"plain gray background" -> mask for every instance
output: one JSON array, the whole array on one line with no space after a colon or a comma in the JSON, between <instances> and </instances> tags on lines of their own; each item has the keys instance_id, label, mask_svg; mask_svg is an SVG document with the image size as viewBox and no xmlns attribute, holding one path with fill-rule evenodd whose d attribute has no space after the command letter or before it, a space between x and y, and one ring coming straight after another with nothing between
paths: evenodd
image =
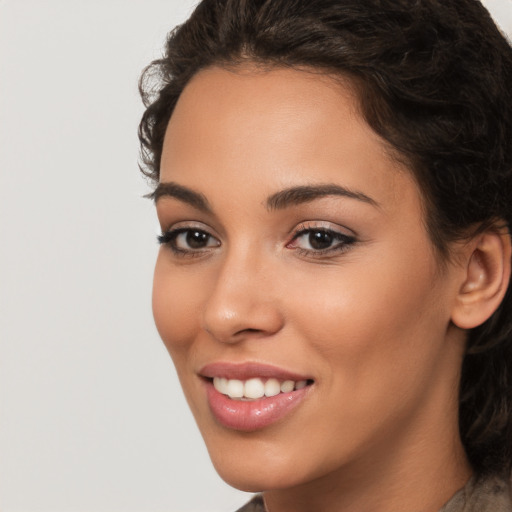
<instances>
[{"instance_id":1,"label":"plain gray background","mask_svg":"<svg viewBox=\"0 0 512 512\"><path fill-rule=\"evenodd\" d=\"M136 129L142 110L136 87L141 68L158 55L167 31L189 15L195 0L0 0L0 501L1 512L193 512L233 511L249 497L226 486L215 473L179 388L172 365L153 325L150 304L152 272L157 249L157 222L151 203L140 197L150 189L138 173ZM505 30L512 34L512 0L486 1Z\"/></svg>"}]
</instances>

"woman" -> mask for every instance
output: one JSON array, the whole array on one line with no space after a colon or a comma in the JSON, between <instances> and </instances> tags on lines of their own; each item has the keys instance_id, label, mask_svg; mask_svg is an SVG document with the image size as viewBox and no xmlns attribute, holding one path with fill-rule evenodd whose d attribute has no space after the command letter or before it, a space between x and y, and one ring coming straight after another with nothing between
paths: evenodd
<instances>
[{"instance_id":1,"label":"woman","mask_svg":"<svg viewBox=\"0 0 512 512\"><path fill-rule=\"evenodd\" d=\"M218 473L236 488L264 493L243 509L273 512L304 511L405 511L512 510L508 480L512 459L512 398L511 385L512 325L510 288L512 196L512 50L478 1L404 0L204 0L186 23L170 33L164 57L147 68L140 85L147 109L140 126L144 172L157 183L153 194L162 231L154 281L153 308L157 328L173 359L186 396Z\"/></svg>"}]
</instances>

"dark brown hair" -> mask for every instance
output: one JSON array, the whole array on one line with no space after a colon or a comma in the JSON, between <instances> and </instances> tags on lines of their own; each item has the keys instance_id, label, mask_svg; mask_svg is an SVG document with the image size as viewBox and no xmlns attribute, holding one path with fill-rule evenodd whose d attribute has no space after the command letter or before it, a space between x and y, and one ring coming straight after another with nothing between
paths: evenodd
<instances>
[{"instance_id":1,"label":"dark brown hair","mask_svg":"<svg viewBox=\"0 0 512 512\"><path fill-rule=\"evenodd\" d=\"M468 233L468 229L486 228L500 221L508 228L512 221L512 49L478 0L202 0L188 21L171 32L168 38L164 56L147 67L141 78L140 89L146 109L139 127L142 172L158 182L160 161L166 128L180 94L191 78L200 70L213 65L232 67L247 61L257 65L308 68L351 79L359 98L361 110L367 122L408 165L421 187L427 206L427 224L432 241L442 255L448 258L447 243ZM512 295L510 286L500 307L488 321L469 332L460 388L460 433L469 458L477 474L510 471L512 463Z\"/></svg>"}]
</instances>

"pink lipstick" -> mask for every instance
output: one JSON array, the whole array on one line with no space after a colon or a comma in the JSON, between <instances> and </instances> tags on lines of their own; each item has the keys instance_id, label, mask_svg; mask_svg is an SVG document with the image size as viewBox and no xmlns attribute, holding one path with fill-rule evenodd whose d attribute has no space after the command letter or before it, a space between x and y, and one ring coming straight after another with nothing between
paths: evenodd
<instances>
[{"instance_id":1,"label":"pink lipstick","mask_svg":"<svg viewBox=\"0 0 512 512\"><path fill-rule=\"evenodd\" d=\"M255 431L269 426L279 421L304 401L310 391L314 381L308 376L302 375L272 366L255 363L236 364L221 362L207 365L201 369L200 374L204 379L209 406L212 413L219 423L228 428L241 431Z\"/></svg>"}]
</instances>

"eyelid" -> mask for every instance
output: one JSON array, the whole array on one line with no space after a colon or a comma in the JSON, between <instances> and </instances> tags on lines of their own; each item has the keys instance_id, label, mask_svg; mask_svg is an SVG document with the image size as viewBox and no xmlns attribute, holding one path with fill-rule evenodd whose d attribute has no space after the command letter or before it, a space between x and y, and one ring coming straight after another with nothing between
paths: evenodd
<instances>
[{"instance_id":1,"label":"eyelid","mask_svg":"<svg viewBox=\"0 0 512 512\"><path fill-rule=\"evenodd\" d=\"M314 230L322 230L331 231L339 234L345 236L350 237L357 238L357 233L351 229L345 226L328 221L322 220L309 220L305 221L302 221L291 230L290 235L292 238L296 236L300 233L305 231Z\"/></svg>"},{"instance_id":2,"label":"eyelid","mask_svg":"<svg viewBox=\"0 0 512 512\"><path fill-rule=\"evenodd\" d=\"M211 226L200 221L192 220L183 220L171 223L169 223L164 229L162 226L162 232L173 231L177 229L198 229L206 231L210 233L217 238L215 231Z\"/></svg>"},{"instance_id":3,"label":"eyelid","mask_svg":"<svg viewBox=\"0 0 512 512\"><path fill-rule=\"evenodd\" d=\"M161 231L162 235L170 232L174 232L177 230L192 230L196 229L207 233L213 237L219 240L221 239L221 236L216 229L215 229L210 225L198 220L181 220L176 222L170 223L165 223L165 228L162 224Z\"/></svg>"}]
</instances>

